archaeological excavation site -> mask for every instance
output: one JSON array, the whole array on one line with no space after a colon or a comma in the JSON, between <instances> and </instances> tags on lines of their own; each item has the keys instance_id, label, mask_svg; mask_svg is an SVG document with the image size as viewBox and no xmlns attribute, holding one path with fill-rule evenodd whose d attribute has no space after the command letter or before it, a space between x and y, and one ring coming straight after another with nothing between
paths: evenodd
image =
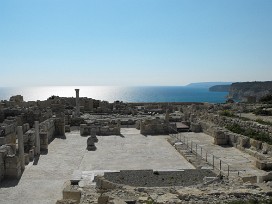
<instances>
[{"instance_id":1,"label":"archaeological excavation site","mask_svg":"<svg viewBox=\"0 0 272 204\"><path fill-rule=\"evenodd\" d=\"M126 103L121 101L109 102L80 96L80 90L75 88L75 95L70 97L53 96L43 101L25 101L22 95L11 96L9 100L2 100L0 104L0 203L29 204L136 204L143 203L147 204L186 203L272 203L272 118L257 112L261 110L270 111L264 104L254 103L224 103L220 104L175 102L171 103Z\"/></svg>"}]
</instances>

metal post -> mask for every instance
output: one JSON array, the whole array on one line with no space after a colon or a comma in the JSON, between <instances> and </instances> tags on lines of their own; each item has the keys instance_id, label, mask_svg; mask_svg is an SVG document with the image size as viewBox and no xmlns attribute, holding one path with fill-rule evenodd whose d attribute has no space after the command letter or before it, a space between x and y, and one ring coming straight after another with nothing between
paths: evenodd
<instances>
[{"instance_id":1,"label":"metal post","mask_svg":"<svg viewBox=\"0 0 272 204\"><path fill-rule=\"evenodd\" d=\"M193 152L193 142L191 140L191 152Z\"/></svg>"},{"instance_id":2,"label":"metal post","mask_svg":"<svg viewBox=\"0 0 272 204\"><path fill-rule=\"evenodd\" d=\"M201 148L201 159L202 157L202 146Z\"/></svg>"},{"instance_id":3,"label":"metal post","mask_svg":"<svg viewBox=\"0 0 272 204\"><path fill-rule=\"evenodd\" d=\"M214 155L212 155L213 157L213 170L214 168Z\"/></svg>"},{"instance_id":4,"label":"metal post","mask_svg":"<svg viewBox=\"0 0 272 204\"><path fill-rule=\"evenodd\" d=\"M228 175L229 178L229 165L227 165Z\"/></svg>"},{"instance_id":5,"label":"metal post","mask_svg":"<svg viewBox=\"0 0 272 204\"><path fill-rule=\"evenodd\" d=\"M207 161L207 150L206 152L206 163Z\"/></svg>"},{"instance_id":6,"label":"metal post","mask_svg":"<svg viewBox=\"0 0 272 204\"><path fill-rule=\"evenodd\" d=\"M196 145L196 158L197 156L197 143Z\"/></svg>"},{"instance_id":7,"label":"metal post","mask_svg":"<svg viewBox=\"0 0 272 204\"><path fill-rule=\"evenodd\" d=\"M220 168L220 172L221 170L221 160L219 158L220 164L219 162Z\"/></svg>"}]
</instances>

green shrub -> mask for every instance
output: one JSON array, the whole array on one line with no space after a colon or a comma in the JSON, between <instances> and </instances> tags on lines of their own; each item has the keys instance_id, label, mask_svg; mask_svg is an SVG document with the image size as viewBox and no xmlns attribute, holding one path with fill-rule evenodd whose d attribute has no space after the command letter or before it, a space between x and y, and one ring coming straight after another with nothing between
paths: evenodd
<instances>
[{"instance_id":1,"label":"green shrub","mask_svg":"<svg viewBox=\"0 0 272 204\"><path fill-rule=\"evenodd\" d=\"M272 103L272 95L270 94L271 95L267 95L261 98L260 101L260 102L265 103Z\"/></svg>"},{"instance_id":2,"label":"green shrub","mask_svg":"<svg viewBox=\"0 0 272 204\"><path fill-rule=\"evenodd\" d=\"M255 115L272 116L272 111L268 110L266 110L262 107L261 107L259 108L258 108L253 111Z\"/></svg>"},{"instance_id":3,"label":"green shrub","mask_svg":"<svg viewBox=\"0 0 272 204\"><path fill-rule=\"evenodd\" d=\"M243 129L240 125L236 124L231 124L233 125L229 125L225 127L232 132L246 136L247 136L253 139L260 141L265 142L269 144L272 144L272 138L268 135L270 134L265 133L261 133L257 132L252 129L248 128L249 129Z\"/></svg>"},{"instance_id":4,"label":"green shrub","mask_svg":"<svg viewBox=\"0 0 272 204\"><path fill-rule=\"evenodd\" d=\"M230 117L234 117L235 116L232 111L226 110L222 110L224 111L220 111L219 115L224 116Z\"/></svg>"},{"instance_id":5,"label":"green shrub","mask_svg":"<svg viewBox=\"0 0 272 204\"><path fill-rule=\"evenodd\" d=\"M80 126L80 124L86 124L85 120L82 118L71 118L71 122L70 125L73 126Z\"/></svg>"},{"instance_id":6,"label":"green shrub","mask_svg":"<svg viewBox=\"0 0 272 204\"><path fill-rule=\"evenodd\" d=\"M257 118L255 121L261 124L266 125L272 125L272 122L261 120L263 119Z\"/></svg>"}]
</instances>

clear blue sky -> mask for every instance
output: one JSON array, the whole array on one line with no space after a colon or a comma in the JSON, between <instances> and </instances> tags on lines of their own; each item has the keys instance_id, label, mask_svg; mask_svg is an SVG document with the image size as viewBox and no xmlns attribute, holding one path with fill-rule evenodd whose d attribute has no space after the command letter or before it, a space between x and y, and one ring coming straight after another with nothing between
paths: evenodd
<instances>
[{"instance_id":1,"label":"clear blue sky","mask_svg":"<svg viewBox=\"0 0 272 204\"><path fill-rule=\"evenodd\" d=\"M148 0L22 0L0 0L0 86L48 85L184 85L191 82L218 81L255 81L272 80L272 0Z\"/></svg>"}]
</instances>

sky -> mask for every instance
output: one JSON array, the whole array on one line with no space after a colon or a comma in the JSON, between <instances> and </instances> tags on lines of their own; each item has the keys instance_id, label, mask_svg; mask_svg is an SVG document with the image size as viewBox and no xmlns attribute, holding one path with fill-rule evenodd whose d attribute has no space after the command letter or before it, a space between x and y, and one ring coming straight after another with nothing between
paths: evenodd
<instances>
[{"instance_id":1,"label":"sky","mask_svg":"<svg viewBox=\"0 0 272 204\"><path fill-rule=\"evenodd\" d=\"M223 81L233 82L242 81L263 81L272 80L272 0L126 0L0 0L0 86L32 86L55 85L105 85L128 86L178 86L196 82Z\"/></svg>"}]
</instances>

